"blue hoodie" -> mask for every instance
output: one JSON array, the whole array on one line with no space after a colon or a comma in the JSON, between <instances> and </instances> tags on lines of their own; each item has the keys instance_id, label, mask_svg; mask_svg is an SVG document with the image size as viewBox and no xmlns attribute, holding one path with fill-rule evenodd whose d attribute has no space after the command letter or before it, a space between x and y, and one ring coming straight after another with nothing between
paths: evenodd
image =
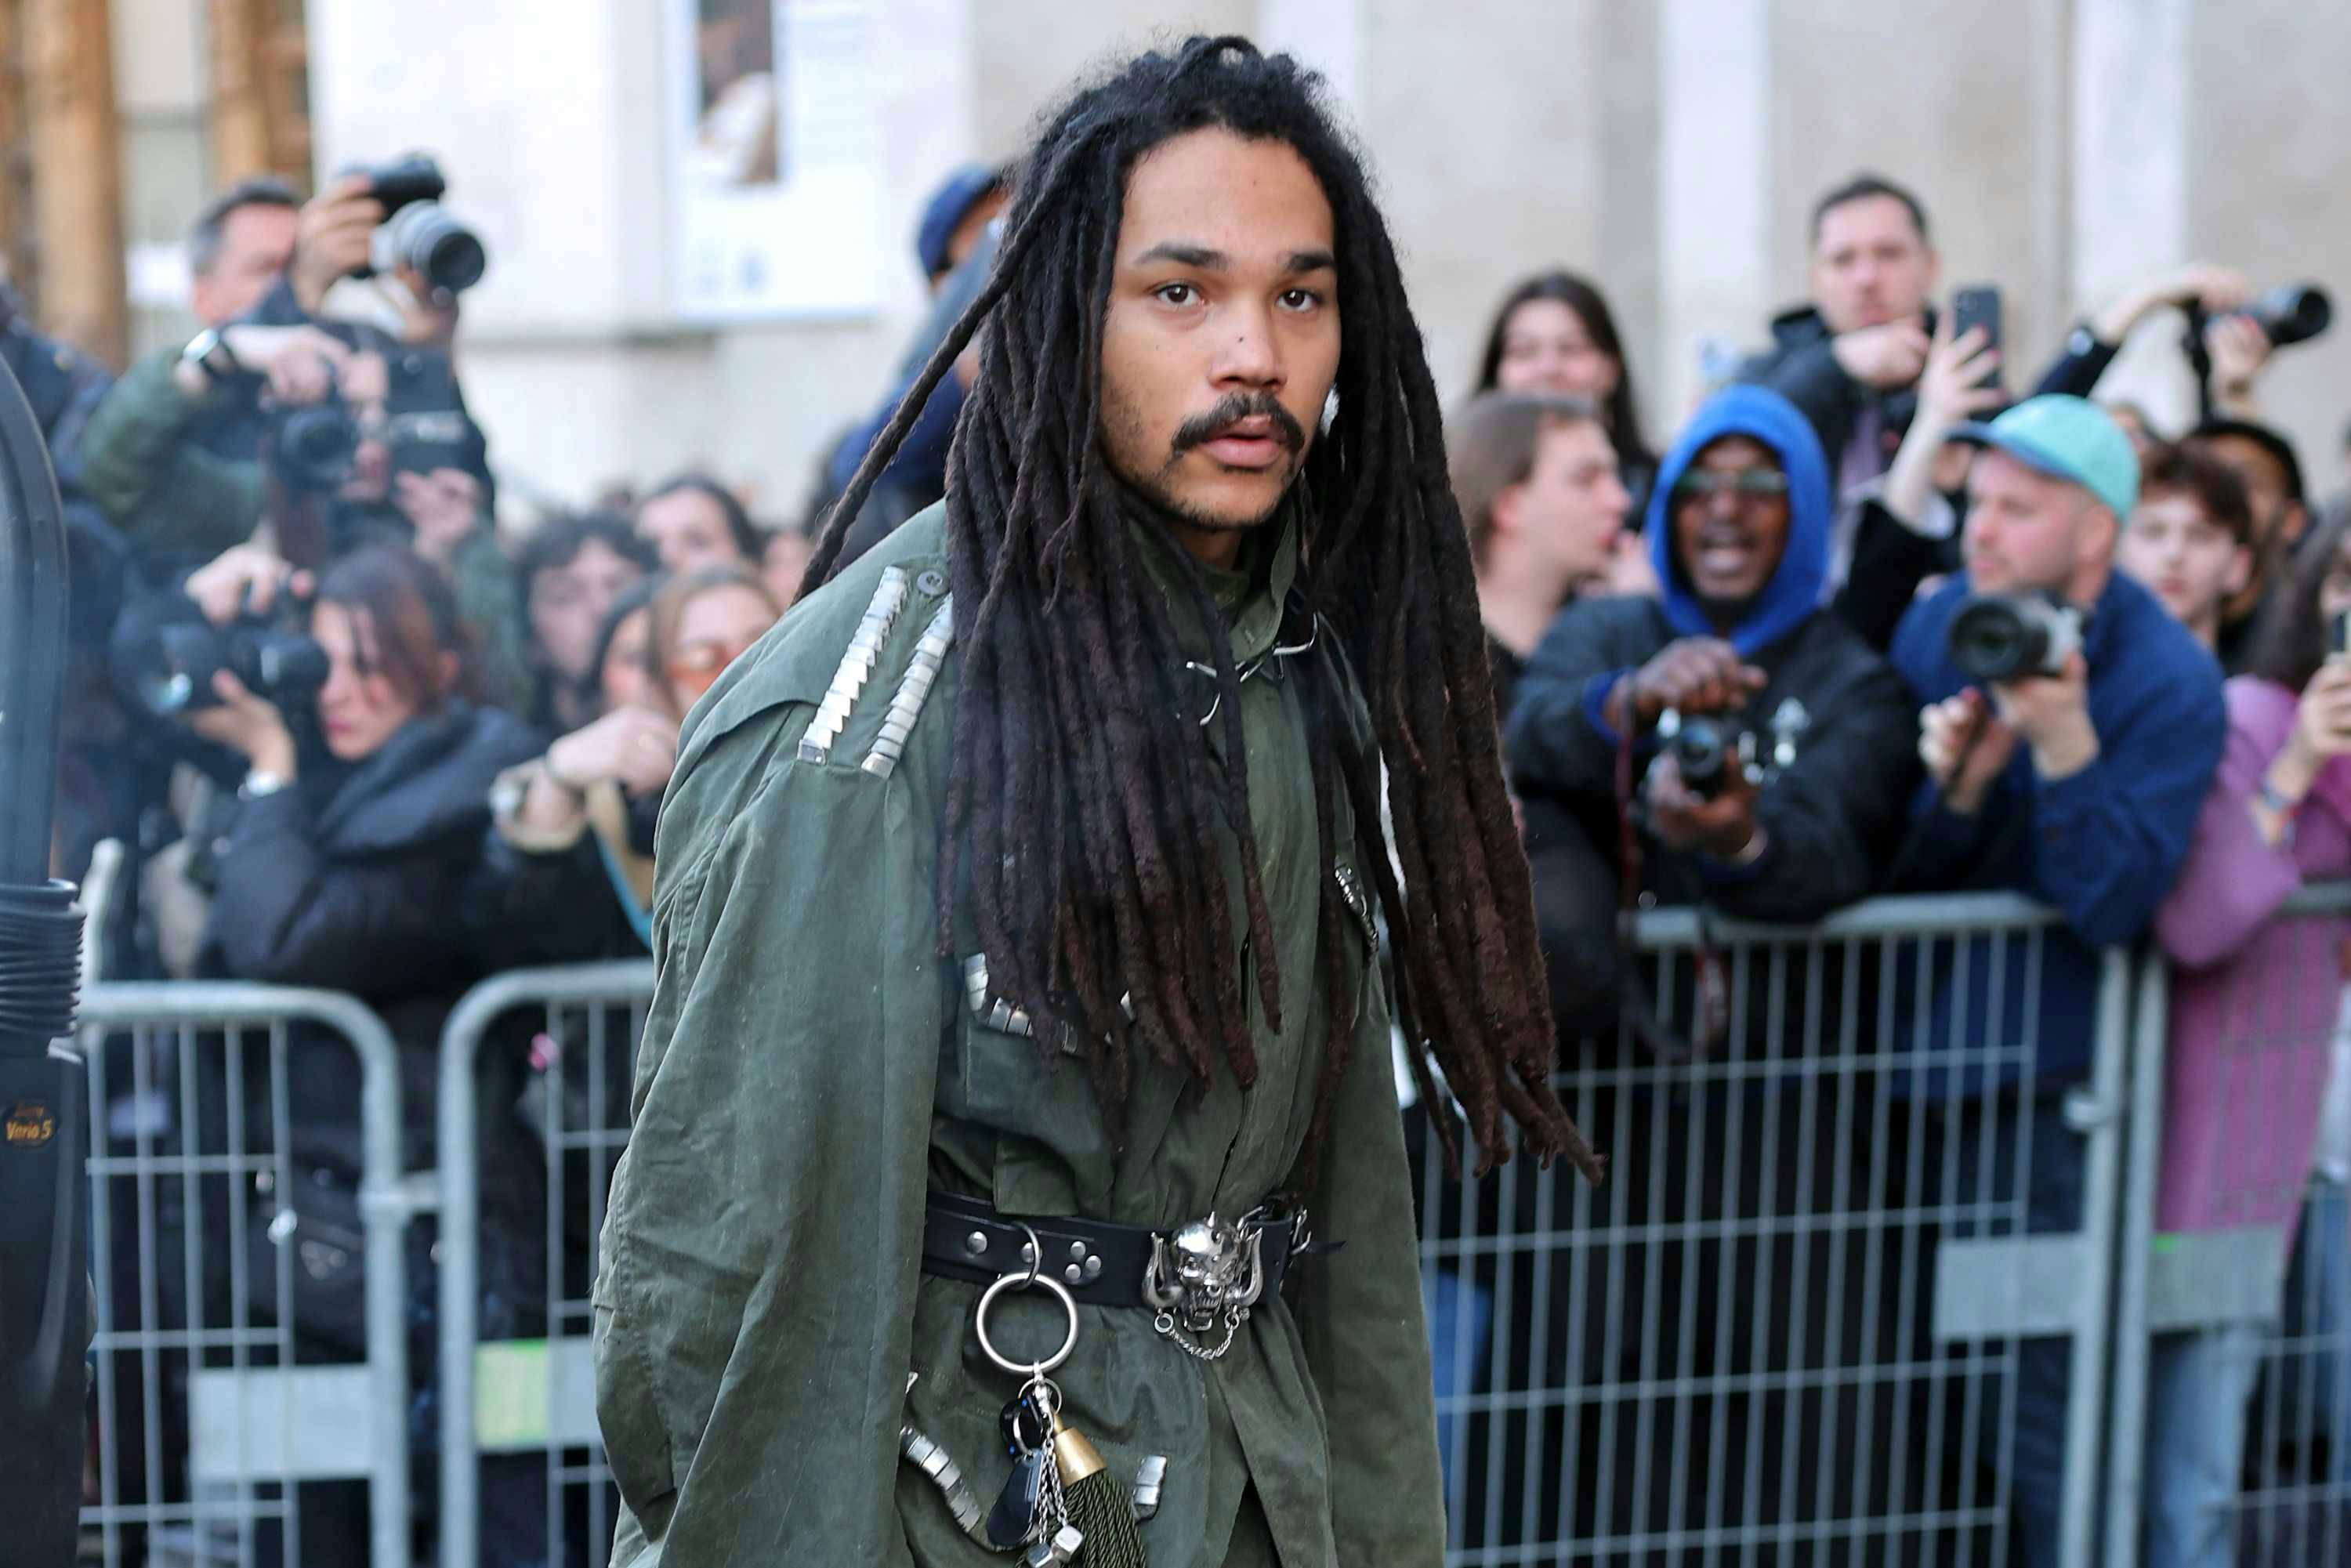
<instances>
[{"instance_id":1,"label":"blue hoodie","mask_svg":"<svg viewBox=\"0 0 2351 1568\"><path fill-rule=\"evenodd\" d=\"M1741 384L1722 390L1701 406L1665 457L1651 493L1644 525L1666 616L1678 636L1717 636L1713 620L1690 591L1676 555L1670 517L1673 486L1705 445L1728 435L1748 435L1773 450L1789 481L1790 522L1783 555L1775 573L1728 639L1743 656L1752 657L1792 632L1820 607L1828 578L1833 509L1830 477L1821 446L1810 423L1787 398L1765 388Z\"/></svg>"}]
</instances>

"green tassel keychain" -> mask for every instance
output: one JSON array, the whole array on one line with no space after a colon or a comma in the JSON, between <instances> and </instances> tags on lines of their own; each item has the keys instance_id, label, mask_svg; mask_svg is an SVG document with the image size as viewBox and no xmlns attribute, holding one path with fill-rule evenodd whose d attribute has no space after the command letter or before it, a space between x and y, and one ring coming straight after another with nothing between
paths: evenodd
<instances>
[{"instance_id":1,"label":"green tassel keychain","mask_svg":"<svg viewBox=\"0 0 2351 1568\"><path fill-rule=\"evenodd\" d=\"M1052 1452L1061 1478L1068 1519L1083 1535L1083 1568L1148 1568L1130 1497L1089 1439L1064 1423L1057 1413L1052 1421Z\"/></svg>"}]
</instances>

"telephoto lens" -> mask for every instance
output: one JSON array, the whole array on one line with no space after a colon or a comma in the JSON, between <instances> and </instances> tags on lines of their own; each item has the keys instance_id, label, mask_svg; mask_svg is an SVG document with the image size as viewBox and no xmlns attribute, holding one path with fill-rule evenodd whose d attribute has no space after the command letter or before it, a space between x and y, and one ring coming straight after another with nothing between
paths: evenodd
<instances>
[{"instance_id":1,"label":"telephoto lens","mask_svg":"<svg viewBox=\"0 0 2351 1568\"><path fill-rule=\"evenodd\" d=\"M486 251L482 240L437 202L423 202L404 207L377 231L375 262L378 271L403 264L417 272L435 293L455 295L477 284L486 271Z\"/></svg>"},{"instance_id":2,"label":"telephoto lens","mask_svg":"<svg viewBox=\"0 0 2351 1568\"><path fill-rule=\"evenodd\" d=\"M1970 596L1954 615L1948 632L1948 649L1953 664L1972 681L2000 683L2033 675L2056 675L2081 643L2081 616L2074 608L2032 596L1981 594Z\"/></svg>"},{"instance_id":3,"label":"telephoto lens","mask_svg":"<svg viewBox=\"0 0 2351 1568\"><path fill-rule=\"evenodd\" d=\"M225 670L253 692L282 706L306 698L326 683L329 663L322 646L309 637L251 618L217 629L183 595L164 592L133 603L118 622L110 643L110 661L117 689L136 709L156 718L169 718L217 705L212 680Z\"/></svg>"},{"instance_id":4,"label":"telephoto lens","mask_svg":"<svg viewBox=\"0 0 2351 1568\"><path fill-rule=\"evenodd\" d=\"M2311 282L2279 286L2266 290L2247 304L2244 313L2259 324L2275 348L2304 342L2327 331L2332 320L2331 298L2322 287Z\"/></svg>"}]
</instances>

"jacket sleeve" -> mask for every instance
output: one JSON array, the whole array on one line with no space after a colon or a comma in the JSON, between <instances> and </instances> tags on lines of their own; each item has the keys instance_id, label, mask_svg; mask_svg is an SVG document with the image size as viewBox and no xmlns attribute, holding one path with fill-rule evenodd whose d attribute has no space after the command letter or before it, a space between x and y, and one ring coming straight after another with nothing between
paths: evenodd
<instances>
[{"instance_id":1,"label":"jacket sleeve","mask_svg":"<svg viewBox=\"0 0 2351 1568\"><path fill-rule=\"evenodd\" d=\"M908 1563L893 1494L921 1256L927 1151L944 1007L935 942L929 841L900 781L796 760L788 737L745 728L718 741L696 771L732 765L768 774L752 788L711 793L682 774L664 813L653 926L657 977L636 1073L633 1132L616 1173L593 1300L599 1421L625 1506L612 1561L631 1565Z\"/></svg>"},{"instance_id":2,"label":"jacket sleeve","mask_svg":"<svg viewBox=\"0 0 2351 1568\"><path fill-rule=\"evenodd\" d=\"M1328 1155L1314 1211L1316 1228L1347 1245L1311 1262L1300 1301L1300 1333L1328 1421L1332 1514L1337 1562L1344 1563L1437 1563L1445 1552L1444 1511L1411 1186L1379 972L1374 959L1365 980L1372 999L1359 1022L1330 1130Z\"/></svg>"},{"instance_id":3,"label":"jacket sleeve","mask_svg":"<svg viewBox=\"0 0 2351 1568\"><path fill-rule=\"evenodd\" d=\"M2277 749L2232 714L2220 768L2202 807L2179 880L2157 914L2156 935L2166 954L2187 967L2205 967L2228 958L2302 885L2303 876L2290 842L2274 847L2265 842L2252 821L2251 803Z\"/></svg>"},{"instance_id":4,"label":"jacket sleeve","mask_svg":"<svg viewBox=\"0 0 2351 1568\"><path fill-rule=\"evenodd\" d=\"M1752 361L1740 379L1775 391L1793 403L1813 427L1827 455L1833 478L1860 389L1834 357L1834 339L1825 338L1775 357L1767 356Z\"/></svg>"},{"instance_id":5,"label":"jacket sleeve","mask_svg":"<svg viewBox=\"0 0 2351 1568\"><path fill-rule=\"evenodd\" d=\"M485 956L490 967L504 968L588 961L611 956L611 934L616 930L615 894L592 831L583 829L560 846L525 847L494 824L486 833L480 871L475 883L475 895L488 915Z\"/></svg>"},{"instance_id":6,"label":"jacket sleeve","mask_svg":"<svg viewBox=\"0 0 2351 1568\"><path fill-rule=\"evenodd\" d=\"M2045 369L2031 395L2059 393L2087 398L2120 350L2117 346L2094 340L2086 350L2078 352L2069 348Z\"/></svg>"},{"instance_id":7,"label":"jacket sleeve","mask_svg":"<svg viewBox=\"0 0 2351 1568\"><path fill-rule=\"evenodd\" d=\"M2033 809L2035 893L2063 911L2077 936L2095 946L2135 941L2151 921L2180 868L2222 753L2227 719L2219 683L2215 678L2201 686L2172 686L2133 716L2123 735L2101 737L2101 753L2088 767L2062 779L2038 783Z\"/></svg>"},{"instance_id":8,"label":"jacket sleeve","mask_svg":"<svg viewBox=\"0 0 2351 1568\"><path fill-rule=\"evenodd\" d=\"M135 548L216 553L249 538L264 510L265 488L260 463L224 460L186 439L187 424L203 405L187 398L172 379L179 354L168 350L135 364L92 410L80 435L78 457L81 485Z\"/></svg>"},{"instance_id":9,"label":"jacket sleeve","mask_svg":"<svg viewBox=\"0 0 2351 1568\"><path fill-rule=\"evenodd\" d=\"M298 788L290 787L241 805L230 826L211 913L211 941L232 973L244 979L365 992L388 974L411 973L468 960L470 928L455 895L471 844L419 844L411 851L359 861L329 857L317 846L308 806Z\"/></svg>"},{"instance_id":10,"label":"jacket sleeve","mask_svg":"<svg viewBox=\"0 0 2351 1568\"><path fill-rule=\"evenodd\" d=\"M1916 721L1900 679L1883 665L1834 696L1804 739L1794 764L1762 791L1756 812L1767 838L1763 853L1749 867L1708 866L1713 902L1729 914L1761 920L1810 924L1873 893L1901 832L1906 807L1917 773Z\"/></svg>"},{"instance_id":11,"label":"jacket sleeve","mask_svg":"<svg viewBox=\"0 0 2351 1568\"><path fill-rule=\"evenodd\" d=\"M1571 800L1614 802L1619 737L1602 715L1604 699L1615 678L1640 664L1630 642L1616 632L1623 607L1608 600L1571 605L1554 620L1518 682L1505 731L1505 751L1512 783L1527 791Z\"/></svg>"},{"instance_id":12,"label":"jacket sleeve","mask_svg":"<svg viewBox=\"0 0 2351 1568\"><path fill-rule=\"evenodd\" d=\"M1953 539L1923 533L1903 523L1874 496L1860 501L1853 559L1844 585L1838 591L1834 605L1837 614L1874 649L1883 653L1891 646L1897 627L1928 577L1952 569ZM1948 503L1938 499L1932 505L1948 509Z\"/></svg>"}]
</instances>

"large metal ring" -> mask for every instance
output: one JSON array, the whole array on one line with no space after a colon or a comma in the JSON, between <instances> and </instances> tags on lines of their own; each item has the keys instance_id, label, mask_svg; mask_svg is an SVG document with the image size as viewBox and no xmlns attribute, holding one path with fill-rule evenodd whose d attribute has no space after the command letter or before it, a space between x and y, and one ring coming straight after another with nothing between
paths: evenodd
<instances>
[{"instance_id":1,"label":"large metal ring","mask_svg":"<svg viewBox=\"0 0 2351 1568\"><path fill-rule=\"evenodd\" d=\"M983 1291L976 1309L975 1333L985 1354L1002 1370L1017 1375L1042 1377L1061 1365L1072 1353L1079 1334L1078 1306L1069 1290L1051 1276L1032 1270L1028 1273L1008 1273L998 1278ZM994 1345L987 1331L987 1316L990 1309L1008 1290L1042 1289L1059 1300L1067 1316L1067 1334L1061 1345L1050 1357L1037 1363L1019 1363L1008 1359Z\"/></svg>"}]
</instances>

